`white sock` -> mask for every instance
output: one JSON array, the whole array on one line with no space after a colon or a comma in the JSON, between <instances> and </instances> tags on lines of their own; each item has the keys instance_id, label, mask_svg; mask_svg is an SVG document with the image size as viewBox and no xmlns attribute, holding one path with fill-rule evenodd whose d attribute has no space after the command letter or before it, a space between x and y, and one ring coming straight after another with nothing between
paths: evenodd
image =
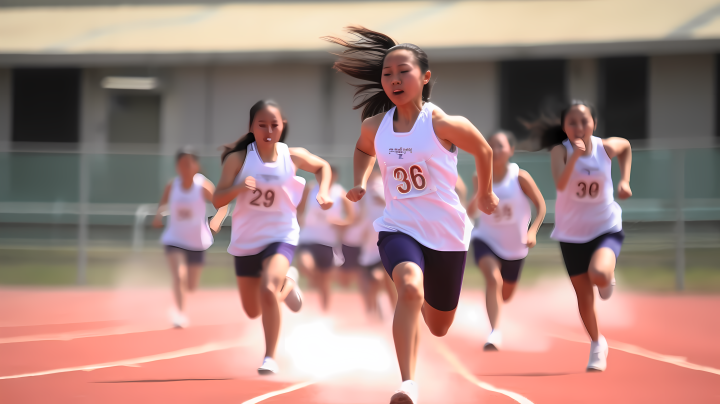
<instances>
[{"instance_id":1,"label":"white sock","mask_svg":"<svg viewBox=\"0 0 720 404\"><path fill-rule=\"evenodd\" d=\"M419 392L417 383L412 380L407 380L402 382L401 386L398 392L403 392L408 395L414 404L418 404L418 398Z\"/></svg>"}]
</instances>

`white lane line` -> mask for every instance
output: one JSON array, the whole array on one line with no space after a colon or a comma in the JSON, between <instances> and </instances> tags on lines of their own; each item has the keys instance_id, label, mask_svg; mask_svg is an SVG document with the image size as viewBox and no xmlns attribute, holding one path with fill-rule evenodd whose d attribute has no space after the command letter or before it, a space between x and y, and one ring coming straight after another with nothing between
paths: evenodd
<instances>
[{"instance_id":1,"label":"white lane line","mask_svg":"<svg viewBox=\"0 0 720 404\"><path fill-rule=\"evenodd\" d=\"M48 341L66 341L83 338L119 335L146 332L169 330L169 327L110 327L106 328L61 333L45 334L26 335L11 337L0 338L0 344L21 343L25 342Z\"/></svg>"},{"instance_id":2,"label":"white lane line","mask_svg":"<svg viewBox=\"0 0 720 404\"><path fill-rule=\"evenodd\" d=\"M304 388L313 384L317 383L317 380L313 381L308 381L292 385L284 389L271 392L265 394L246 401L241 404L255 404L270 398Z\"/></svg>"},{"instance_id":3,"label":"white lane line","mask_svg":"<svg viewBox=\"0 0 720 404\"><path fill-rule=\"evenodd\" d=\"M140 364L201 354L238 347L248 344L243 340L237 339L227 341L210 343L202 345L159 354L117 361L89 365L55 369L37 372L4 376L0 376L0 380L39 376L78 371L90 371L105 368L123 366L127 366L134 367Z\"/></svg>"},{"instance_id":4,"label":"white lane line","mask_svg":"<svg viewBox=\"0 0 720 404\"><path fill-rule=\"evenodd\" d=\"M654 352L638 346L617 341L612 341L608 340L608 344L610 348L632 354L685 368L695 370L701 371L717 375L720 375L720 369L702 365L695 364L687 361L686 357L667 355ZM590 343L586 340L553 334L548 334L556 338L574 342L585 343Z\"/></svg>"},{"instance_id":5,"label":"white lane line","mask_svg":"<svg viewBox=\"0 0 720 404\"><path fill-rule=\"evenodd\" d=\"M438 350L457 372L467 380L483 389L504 395L512 399L521 404L534 404L531 400L515 392L497 388L476 378L460 361L442 342L436 341L436 345Z\"/></svg>"}]
</instances>

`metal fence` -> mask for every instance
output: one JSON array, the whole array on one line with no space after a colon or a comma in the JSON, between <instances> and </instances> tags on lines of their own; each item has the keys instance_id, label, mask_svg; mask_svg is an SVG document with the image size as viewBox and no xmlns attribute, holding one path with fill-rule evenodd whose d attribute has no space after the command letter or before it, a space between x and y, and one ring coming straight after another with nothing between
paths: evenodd
<instances>
[{"instance_id":1,"label":"metal fence","mask_svg":"<svg viewBox=\"0 0 720 404\"><path fill-rule=\"evenodd\" d=\"M150 150L75 150L44 146L0 151L0 226L14 224L61 224L77 226L76 238L78 254L78 284L85 283L88 242L88 228L93 225L133 226L132 247L140 250L145 243L146 216L154 214L163 186L174 176L174 155ZM720 221L720 148L714 147L634 149L631 185L634 197L621 202L625 222L675 222L676 288L682 290L685 262L685 221ZM553 222L555 190L550 171L549 152L518 152L513 160L534 177L548 203L547 222ZM352 158L350 153L323 156L340 169L340 183L350 188L352 180ZM214 182L218 181L221 167L217 154L210 153L201 157L202 172ZM469 185L475 168L473 158L461 153L458 171ZM613 176L616 182L620 174L615 162ZM300 173L308 179L312 176Z\"/></svg>"}]
</instances>

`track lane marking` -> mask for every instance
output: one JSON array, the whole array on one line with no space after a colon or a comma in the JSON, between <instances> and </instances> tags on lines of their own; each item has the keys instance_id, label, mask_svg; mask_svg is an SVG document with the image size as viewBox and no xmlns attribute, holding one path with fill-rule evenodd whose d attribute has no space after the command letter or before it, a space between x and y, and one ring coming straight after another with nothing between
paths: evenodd
<instances>
[{"instance_id":1,"label":"track lane marking","mask_svg":"<svg viewBox=\"0 0 720 404\"><path fill-rule=\"evenodd\" d=\"M243 402L242 404L255 404L266 400L267 399L277 396L295 391L314 384L318 382L317 380L313 380L299 383L292 385L284 389L279 390L270 392L262 395Z\"/></svg>"},{"instance_id":2,"label":"track lane marking","mask_svg":"<svg viewBox=\"0 0 720 404\"><path fill-rule=\"evenodd\" d=\"M435 341L436 347L441 354L461 376L470 382L485 390L501 394L510 398L521 404L534 404L532 401L518 393L507 390L497 388L487 383L480 380L465 367L462 363L445 344L439 341Z\"/></svg>"},{"instance_id":3,"label":"track lane marking","mask_svg":"<svg viewBox=\"0 0 720 404\"><path fill-rule=\"evenodd\" d=\"M709 366L699 365L694 363L688 362L686 357L679 356L667 355L651 351L636 345L628 344L623 342L612 340L608 340L608 344L610 348L650 359L674 365L693 370L701 371L717 375L720 375L720 370ZM553 334L547 334L556 338L573 342L584 343L588 343L587 341L579 338L570 337Z\"/></svg>"},{"instance_id":4,"label":"track lane marking","mask_svg":"<svg viewBox=\"0 0 720 404\"><path fill-rule=\"evenodd\" d=\"M135 367L141 364L146 363L183 357L196 355L238 347L247 345L247 341L240 339L210 343L202 345L159 354L152 355L129 359L104 363L63 368L14 375L0 376L0 380L23 378L78 371L90 371L98 369L124 366Z\"/></svg>"}]
</instances>

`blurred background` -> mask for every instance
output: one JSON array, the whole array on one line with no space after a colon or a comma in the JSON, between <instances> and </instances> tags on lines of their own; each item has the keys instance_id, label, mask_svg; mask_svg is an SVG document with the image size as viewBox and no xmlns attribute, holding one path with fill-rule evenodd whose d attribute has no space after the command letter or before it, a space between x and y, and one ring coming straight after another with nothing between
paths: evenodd
<instances>
[{"instance_id":1,"label":"blurred background","mask_svg":"<svg viewBox=\"0 0 720 404\"><path fill-rule=\"evenodd\" d=\"M216 184L220 174L219 148L247 132L249 107L259 99L272 98L281 104L289 122L288 144L307 148L340 168L342 185L351 187L352 154L360 125L360 112L352 110L353 91L348 78L332 70L333 48L319 38L325 35L344 35L342 27L355 23L389 34L400 42L413 42L428 51L435 85L431 99L450 114L467 116L486 136L500 128L510 129L523 141L528 135L520 121L558 111L563 102L579 97L599 107L599 136L621 136L630 140L634 150L632 177L633 198L622 203L627 240L616 272L622 287L638 291L720 293L720 125L717 118L720 107L720 1L701 0L509 1L344 1L0 0L0 285L85 285L98 287L149 286L168 284L169 278L157 231L149 226L163 188L174 175L174 152L189 143L201 149L203 172ZM549 213L538 244L529 257L521 283L530 284L542 277L566 276L557 244L549 239L555 195L547 152L518 152L513 160L533 175L548 203ZM225 251L229 240L229 220L208 254L202 287L234 287L232 259ZM460 173L469 184L474 168L471 157L461 153ZM465 287L482 287L480 272L469 263Z\"/></svg>"}]
</instances>

